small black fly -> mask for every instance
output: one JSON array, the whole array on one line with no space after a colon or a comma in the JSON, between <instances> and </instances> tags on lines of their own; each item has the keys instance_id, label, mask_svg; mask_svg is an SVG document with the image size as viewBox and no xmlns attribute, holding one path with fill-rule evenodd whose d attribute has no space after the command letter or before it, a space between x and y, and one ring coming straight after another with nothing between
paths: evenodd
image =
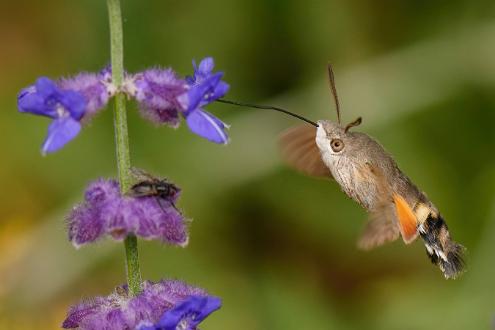
<instances>
[{"instance_id":1,"label":"small black fly","mask_svg":"<svg viewBox=\"0 0 495 330\"><path fill-rule=\"evenodd\" d=\"M130 189L130 195L137 198L142 197L156 197L157 203L165 214L166 212L160 200L163 200L168 202L179 212L174 202L180 190L177 186L167 180L156 177L148 173L141 169L135 168L131 168L131 173L137 181Z\"/></svg>"}]
</instances>

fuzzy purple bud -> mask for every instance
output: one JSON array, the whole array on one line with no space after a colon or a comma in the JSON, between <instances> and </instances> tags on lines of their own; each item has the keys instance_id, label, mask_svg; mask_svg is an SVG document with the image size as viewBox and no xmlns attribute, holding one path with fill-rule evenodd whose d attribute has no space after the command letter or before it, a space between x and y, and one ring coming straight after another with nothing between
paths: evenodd
<instances>
[{"instance_id":1,"label":"fuzzy purple bud","mask_svg":"<svg viewBox=\"0 0 495 330\"><path fill-rule=\"evenodd\" d=\"M110 295L106 297L97 297L72 307L62 325L66 329L136 329L143 326L155 324L168 312L181 305L191 297L195 297L196 300L217 302L204 307L203 314L200 310L201 306L196 303L193 311L199 311L196 315L206 317L205 313L214 307L218 309L219 298L208 296L205 290L188 285L180 281L172 280L163 280L157 283L146 281L142 284L142 291L137 297L129 297L126 286L119 287Z\"/></svg>"},{"instance_id":2,"label":"fuzzy purple bud","mask_svg":"<svg viewBox=\"0 0 495 330\"><path fill-rule=\"evenodd\" d=\"M179 102L179 96L186 92L186 82L178 77L174 71L170 69L150 69L137 74L130 80L126 81L124 88L126 92L134 96L139 103L142 116L151 121L158 124L167 124L172 127L178 127L180 120L179 113L185 111L184 105Z\"/></svg>"},{"instance_id":3,"label":"fuzzy purple bud","mask_svg":"<svg viewBox=\"0 0 495 330\"><path fill-rule=\"evenodd\" d=\"M87 121L93 117L97 112L106 106L110 98L115 92L115 88L112 87L111 81L105 80L105 74L81 73L76 76L69 78L64 78L58 81L58 86L65 90L73 90L83 95L86 101L86 109L83 120Z\"/></svg>"},{"instance_id":4,"label":"fuzzy purple bud","mask_svg":"<svg viewBox=\"0 0 495 330\"><path fill-rule=\"evenodd\" d=\"M132 233L147 240L157 240L174 245L185 246L188 242L188 236L186 222L182 215L176 208L174 204L180 193L178 193L171 199L154 196L134 197L121 195L117 181L100 179L89 185L85 194L85 201L74 208L67 218L69 239L76 248L82 245L93 242L105 236L110 236L114 239L120 241ZM179 192L179 188L173 187Z\"/></svg>"}]
</instances>

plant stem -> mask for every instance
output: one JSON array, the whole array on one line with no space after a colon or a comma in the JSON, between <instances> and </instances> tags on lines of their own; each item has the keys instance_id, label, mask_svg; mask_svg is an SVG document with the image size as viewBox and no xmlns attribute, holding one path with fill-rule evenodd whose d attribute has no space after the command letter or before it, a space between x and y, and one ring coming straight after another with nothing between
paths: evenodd
<instances>
[{"instance_id":1,"label":"plant stem","mask_svg":"<svg viewBox=\"0 0 495 330\"><path fill-rule=\"evenodd\" d=\"M120 92L115 95L115 105L114 120L116 151L118 170L118 177L120 185L121 193L124 194L129 190L131 181L130 172L130 159L126 113L125 102L125 95ZM112 79L118 91L122 85L124 75L123 62L123 42L122 21L120 5L120 0L107 0L107 4L109 17L111 48L111 57ZM129 295L134 296L140 292L141 286L141 276L140 272L137 239L135 235L129 235L124 241L126 257L126 269L128 289Z\"/></svg>"}]
</instances>

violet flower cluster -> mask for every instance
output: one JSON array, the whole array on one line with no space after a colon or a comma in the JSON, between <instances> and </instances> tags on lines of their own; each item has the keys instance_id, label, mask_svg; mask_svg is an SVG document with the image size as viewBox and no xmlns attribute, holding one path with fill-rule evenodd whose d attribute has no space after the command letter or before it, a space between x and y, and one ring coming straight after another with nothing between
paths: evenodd
<instances>
[{"instance_id":1,"label":"violet flower cluster","mask_svg":"<svg viewBox=\"0 0 495 330\"><path fill-rule=\"evenodd\" d=\"M126 286L117 287L115 292L106 297L97 297L72 307L62 325L63 329L97 329L114 330L126 329L149 330L195 330L198 324L210 314L221 307L220 299L208 295L203 289L191 286L176 280L163 280L157 283L146 281L142 284L143 290L137 297L129 297Z\"/></svg>"},{"instance_id":2,"label":"violet flower cluster","mask_svg":"<svg viewBox=\"0 0 495 330\"><path fill-rule=\"evenodd\" d=\"M192 77L181 78L171 69L162 69L158 68L150 69L134 74L126 74L124 84L117 88L113 83L111 77L111 69L107 68L98 73L82 73L71 78L64 78L54 81L45 77L41 77L32 85L22 90L18 96L18 107L20 112L50 117L52 121L48 129L48 133L42 146L42 154L52 153L59 150L78 135L82 127L93 117L106 106L110 98L118 92L123 92L129 97L134 99L139 103L140 112L144 118L159 125L166 124L172 127L178 127L182 116L185 120L187 125L192 132L214 143L225 144L229 142L226 130L228 126L219 119L203 109L208 104L224 96L229 89L229 85L220 79L224 76L222 72L213 73L214 63L213 58L204 58L197 67L193 60L194 72Z\"/></svg>"}]
</instances>

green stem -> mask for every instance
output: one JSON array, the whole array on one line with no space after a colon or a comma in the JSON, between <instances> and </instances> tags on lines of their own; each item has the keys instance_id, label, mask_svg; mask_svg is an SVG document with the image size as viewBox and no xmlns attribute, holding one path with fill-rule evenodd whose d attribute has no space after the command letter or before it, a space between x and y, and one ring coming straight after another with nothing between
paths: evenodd
<instances>
[{"instance_id":1,"label":"green stem","mask_svg":"<svg viewBox=\"0 0 495 330\"><path fill-rule=\"evenodd\" d=\"M125 102L125 95L119 92L115 95L115 106L114 119L116 151L118 170L118 177L122 194L124 194L129 190L131 181L130 170L130 159L126 113ZM123 62L123 42L122 21L120 5L120 0L107 0L110 30L112 79L118 91L122 84L124 75ZM126 257L126 269L128 289L131 296L135 296L140 292L141 286L141 276L140 272L137 239L135 235L129 235L124 241Z\"/></svg>"}]
</instances>

